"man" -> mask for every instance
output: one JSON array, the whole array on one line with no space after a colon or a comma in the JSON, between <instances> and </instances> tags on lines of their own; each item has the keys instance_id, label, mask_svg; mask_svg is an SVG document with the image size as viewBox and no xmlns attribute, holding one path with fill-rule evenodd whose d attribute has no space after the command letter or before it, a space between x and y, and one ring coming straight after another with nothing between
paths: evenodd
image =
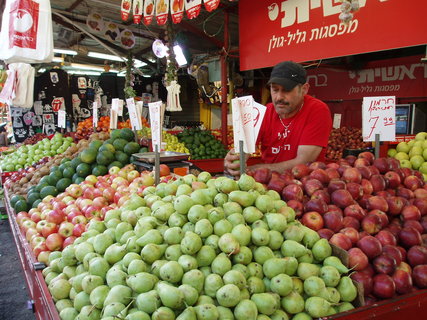
<instances>
[{"instance_id":1,"label":"man","mask_svg":"<svg viewBox=\"0 0 427 320\"><path fill-rule=\"evenodd\" d=\"M329 108L325 103L308 95L309 85L306 80L306 70L300 65L291 61L287 61L277 64L273 69L268 84L270 88L272 103L268 104L265 116L256 142L261 144L262 159L263 163L247 168L251 170L264 167L275 171L282 172L298 164L324 159L329 136L332 126L332 121ZM238 161L239 157L232 149L227 155L224 162L225 172L235 176L240 174Z\"/></svg>"}]
</instances>

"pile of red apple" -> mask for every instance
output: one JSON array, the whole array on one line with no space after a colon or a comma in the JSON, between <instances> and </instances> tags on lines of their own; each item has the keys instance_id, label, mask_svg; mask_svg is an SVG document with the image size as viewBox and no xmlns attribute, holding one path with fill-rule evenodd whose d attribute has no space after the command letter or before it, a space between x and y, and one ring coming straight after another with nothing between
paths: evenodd
<instances>
[{"instance_id":1,"label":"pile of red apple","mask_svg":"<svg viewBox=\"0 0 427 320\"><path fill-rule=\"evenodd\" d=\"M33 208L28 212L19 212L16 217L17 222L30 245L38 261L45 262L51 251L60 251L72 243L86 231L93 220L102 220L106 212L112 209L121 207L124 203L130 199L132 194L141 195L145 187L154 184L153 173L146 171L139 173L131 164L121 169L114 167L110 169L109 174L97 177L90 175L80 185L72 184L62 193L55 197L49 196L44 198L37 208Z\"/></svg>"},{"instance_id":2,"label":"pile of red apple","mask_svg":"<svg viewBox=\"0 0 427 320\"><path fill-rule=\"evenodd\" d=\"M257 181L266 184L268 188L281 193L283 199L292 207L303 224L318 232L320 236L348 252L349 266L355 271L351 276L354 280L362 283L367 303L371 303L379 299L385 299L427 287L427 186L418 172L407 168L399 168L399 162L392 158L384 158L374 159L373 153L363 152L357 157L349 156L334 163L325 164L320 162L315 162L308 165L299 165L281 174L265 169L258 169L251 173Z\"/></svg>"},{"instance_id":3,"label":"pile of red apple","mask_svg":"<svg viewBox=\"0 0 427 320\"><path fill-rule=\"evenodd\" d=\"M326 154L326 158L332 160L338 160L343 157L343 153L345 149L361 149L366 148L371 146L371 143L363 142L362 134L361 129L357 128L347 127L332 129L329 139Z\"/></svg>"}]
</instances>

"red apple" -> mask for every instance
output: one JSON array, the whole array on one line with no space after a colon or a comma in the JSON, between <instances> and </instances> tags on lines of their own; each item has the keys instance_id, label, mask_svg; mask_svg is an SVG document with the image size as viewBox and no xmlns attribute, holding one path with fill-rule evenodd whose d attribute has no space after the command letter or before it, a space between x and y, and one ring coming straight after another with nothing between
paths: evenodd
<instances>
[{"instance_id":1,"label":"red apple","mask_svg":"<svg viewBox=\"0 0 427 320\"><path fill-rule=\"evenodd\" d=\"M379 232L382 228L381 220L377 215L373 215L372 214L368 215L362 220L361 225L363 230L372 235L373 235Z\"/></svg>"},{"instance_id":2,"label":"red apple","mask_svg":"<svg viewBox=\"0 0 427 320\"><path fill-rule=\"evenodd\" d=\"M423 184L424 184L422 180L418 177L414 175L409 175L411 176L407 176L404 180L403 183L405 187L412 191L414 191L419 188L422 188Z\"/></svg>"},{"instance_id":3,"label":"red apple","mask_svg":"<svg viewBox=\"0 0 427 320\"><path fill-rule=\"evenodd\" d=\"M352 228L356 230L359 230L360 228L360 223L356 218L349 216L345 216L343 219L342 223L344 228Z\"/></svg>"},{"instance_id":4,"label":"red apple","mask_svg":"<svg viewBox=\"0 0 427 320\"><path fill-rule=\"evenodd\" d=\"M328 167L330 168L325 169L325 171L329 177L329 180L338 179L340 178L340 175L337 169L338 168L334 168Z\"/></svg>"},{"instance_id":5,"label":"red apple","mask_svg":"<svg viewBox=\"0 0 427 320\"><path fill-rule=\"evenodd\" d=\"M363 292L365 296L368 295L372 292L373 286L373 281L372 277L360 272L353 272L350 277L355 281L363 285Z\"/></svg>"},{"instance_id":6,"label":"red apple","mask_svg":"<svg viewBox=\"0 0 427 320\"><path fill-rule=\"evenodd\" d=\"M407 252L407 259L409 264L413 267L417 265L427 264L427 248L422 246L417 245L410 248Z\"/></svg>"},{"instance_id":7,"label":"red apple","mask_svg":"<svg viewBox=\"0 0 427 320\"><path fill-rule=\"evenodd\" d=\"M385 198L378 196L373 196L367 199L367 207L365 207L369 210L372 210L377 209L387 213L388 209L388 204Z\"/></svg>"},{"instance_id":8,"label":"red apple","mask_svg":"<svg viewBox=\"0 0 427 320\"><path fill-rule=\"evenodd\" d=\"M73 229L73 236L80 237L83 232L85 232L85 224L79 223L75 225Z\"/></svg>"},{"instance_id":9,"label":"red apple","mask_svg":"<svg viewBox=\"0 0 427 320\"><path fill-rule=\"evenodd\" d=\"M36 223L37 223L42 220L41 217L41 213L40 211L36 211L32 213L30 219L31 217L31 220L35 222Z\"/></svg>"},{"instance_id":10,"label":"red apple","mask_svg":"<svg viewBox=\"0 0 427 320\"><path fill-rule=\"evenodd\" d=\"M348 183L351 182L355 183L360 184L362 179L362 175L361 174L357 168L351 168L351 167L344 170L342 177L343 180Z\"/></svg>"},{"instance_id":11,"label":"red apple","mask_svg":"<svg viewBox=\"0 0 427 320\"><path fill-rule=\"evenodd\" d=\"M389 231L387 230L380 230L375 236L381 243L384 246L389 245L393 245L394 247L397 243L396 237Z\"/></svg>"},{"instance_id":12,"label":"red apple","mask_svg":"<svg viewBox=\"0 0 427 320\"><path fill-rule=\"evenodd\" d=\"M36 228L30 228L26 230L25 236L27 241L30 242L33 237L36 236L41 236L41 235L37 230Z\"/></svg>"},{"instance_id":13,"label":"red apple","mask_svg":"<svg viewBox=\"0 0 427 320\"><path fill-rule=\"evenodd\" d=\"M385 274L378 274L374 276L373 281L373 293L376 297L384 299L392 298L394 296L395 292L395 285L393 280L389 275Z\"/></svg>"},{"instance_id":14,"label":"red apple","mask_svg":"<svg viewBox=\"0 0 427 320\"><path fill-rule=\"evenodd\" d=\"M396 268L396 261L391 257L387 255L383 254L380 255L374 258L373 263L374 269L377 273L384 274L392 275L394 272Z\"/></svg>"},{"instance_id":15,"label":"red apple","mask_svg":"<svg viewBox=\"0 0 427 320\"><path fill-rule=\"evenodd\" d=\"M301 201L295 200L291 200L287 201L287 206L291 208L295 211L296 217L300 217L302 215L303 211L303 205Z\"/></svg>"},{"instance_id":16,"label":"red apple","mask_svg":"<svg viewBox=\"0 0 427 320\"><path fill-rule=\"evenodd\" d=\"M384 176L386 180L387 184L389 188L396 188L400 185L401 181L399 174L393 171L388 171Z\"/></svg>"},{"instance_id":17,"label":"red apple","mask_svg":"<svg viewBox=\"0 0 427 320\"><path fill-rule=\"evenodd\" d=\"M321 229L317 231L320 237L323 238L327 239L328 240L334 235L334 231L333 231L329 229L324 228L322 229Z\"/></svg>"},{"instance_id":18,"label":"red apple","mask_svg":"<svg viewBox=\"0 0 427 320\"><path fill-rule=\"evenodd\" d=\"M412 274L412 270L411 266L407 263L402 261L399 265L397 265L396 269L398 270L402 270L410 274L411 276Z\"/></svg>"},{"instance_id":19,"label":"red apple","mask_svg":"<svg viewBox=\"0 0 427 320\"><path fill-rule=\"evenodd\" d=\"M389 221L388 217L385 212L382 211L377 209L375 209L368 212L368 215L375 215L379 217L381 222L381 228L385 228L389 223Z\"/></svg>"},{"instance_id":20,"label":"red apple","mask_svg":"<svg viewBox=\"0 0 427 320\"><path fill-rule=\"evenodd\" d=\"M58 234L62 236L64 238L66 238L72 235L73 233L74 224L73 224L70 222L62 222L59 227L58 232Z\"/></svg>"},{"instance_id":21,"label":"red apple","mask_svg":"<svg viewBox=\"0 0 427 320\"><path fill-rule=\"evenodd\" d=\"M395 284L396 290L397 293L402 294L410 293L412 290L412 278L410 274L402 270L398 269L394 272L394 273L392 277Z\"/></svg>"},{"instance_id":22,"label":"red apple","mask_svg":"<svg viewBox=\"0 0 427 320\"><path fill-rule=\"evenodd\" d=\"M50 234L56 233L58 229L58 226L55 224L51 222L47 222L41 229L41 233L43 237L47 238Z\"/></svg>"},{"instance_id":23,"label":"red apple","mask_svg":"<svg viewBox=\"0 0 427 320\"><path fill-rule=\"evenodd\" d=\"M273 190L279 193L280 194L285 186L286 186L286 182L280 178L273 179L273 177L269 182L267 186L268 191L269 190Z\"/></svg>"},{"instance_id":24,"label":"red apple","mask_svg":"<svg viewBox=\"0 0 427 320\"><path fill-rule=\"evenodd\" d=\"M372 259L381 254L382 252L382 246L379 240L372 236L369 236L369 235L362 238L358 241L357 245L368 257L368 258Z\"/></svg>"},{"instance_id":25,"label":"red apple","mask_svg":"<svg viewBox=\"0 0 427 320\"><path fill-rule=\"evenodd\" d=\"M296 164L291 170L291 171L293 175L296 179L300 179L305 176L309 175L310 171L310 170L307 165L303 164Z\"/></svg>"},{"instance_id":26,"label":"red apple","mask_svg":"<svg viewBox=\"0 0 427 320\"><path fill-rule=\"evenodd\" d=\"M336 205L341 208L344 208L350 205L354 204L354 200L351 195L347 190L340 189L333 192L331 196L332 203Z\"/></svg>"},{"instance_id":27,"label":"red apple","mask_svg":"<svg viewBox=\"0 0 427 320\"><path fill-rule=\"evenodd\" d=\"M369 181L371 182L373 188L373 192L374 194L380 191L382 191L386 189L386 182L383 176L378 174L373 174L375 175L372 175Z\"/></svg>"},{"instance_id":28,"label":"red apple","mask_svg":"<svg viewBox=\"0 0 427 320\"><path fill-rule=\"evenodd\" d=\"M400 187L398 187L396 192L396 196L400 196L408 200L409 200L415 197L415 196L412 190L406 188Z\"/></svg>"},{"instance_id":29,"label":"red apple","mask_svg":"<svg viewBox=\"0 0 427 320\"><path fill-rule=\"evenodd\" d=\"M57 233L51 233L46 239L46 244L47 248L51 251L57 251L61 249L62 248L63 238Z\"/></svg>"},{"instance_id":30,"label":"red apple","mask_svg":"<svg viewBox=\"0 0 427 320\"><path fill-rule=\"evenodd\" d=\"M362 273L372 278L374 276L375 272L373 268L372 264L368 264L368 266L364 269L359 271L359 273Z\"/></svg>"},{"instance_id":31,"label":"red apple","mask_svg":"<svg viewBox=\"0 0 427 320\"><path fill-rule=\"evenodd\" d=\"M357 219L358 221L362 221L366 215L366 213L364 209L360 206L356 204L352 204L344 209L344 216L347 217L351 217Z\"/></svg>"},{"instance_id":32,"label":"red apple","mask_svg":"<svg viewBox=\"0 0 427 320\"><path fill-rule=\"evenodd\" d=\"M312 199L308 201L307 201L304 206L304 209L306 212L311 211L315 211L321 214L323 214L328 211L328 206L326 202L324 200L320 199Z\"/></svg>"},{"instance_id":33,"label":"red apple","mask_svg":"<svg viewBox=\"0 0 427 320\"><path fill-rule=\"evenodd\" d=\"M348 250L349 263L349 267L357 271L363 270L364 269L368 266L369 262L368 257L363 253L361 249L357 248L352 248Z\"/></svg>"},{"instance_id":34,"label":"red apple","mask_svg":"<svg viewBox=\"0 0 427 320\"><path fill-rule=\"evenodd\" d=\"M414 205L407 205L402 209L401 216L402 216L404 220L417 220L417 221L421 219L421 213L419 209Z\"/></svg>"},{"instance_id":35,"label":"red apple","mask_svg":"<svg viewBox=\"0 0 427 320\"><path fill-rule=\"evenodd\" d=\"M366 151L365 152L361 152L358 156L358 158L363 158L367 160L371 165L374 161L375 157L373 153Z\"/></svg>"},{"instance_id":36,"label":"red apple","mask_svg":"<svg viewBox=\"0 0 427 320\"><path fill-rule=\"evenodd\" d=\"M49 211L46 218L47 222L51 222L56 224L60 224L61 222L65 220L65 215L62 211L54 209Z\"/></svg>"},{"instance_id":37,"label":"red apple","mask_svg":"<svg viewBox=\"0 0 427 320\"><path fill-rule=\"evenodd\" d=\"M427 200L427 189L419 188L414 191L414 194L415 198L420 199L422 199Z\"/></svg>"},{"instance_id":38,"label":"red apple","mask_svg":"<svg viewBox=\"0 0 427 320\"><path fill-rule=\"evenodd\" d=\"M305 183L303 182L304 189L308 196L311 197L313 193L317 190L321 190L323 189L323 185L322 182L316 179L308 179Z\"/></svg>"},{"instance_id":39,"label":"red apple","mask_svg":"<svg viewBox=\"0 0 427 320\"><path fill-rule=\"evenodd\" d=\"M427 266L426 264L424 265L419 265L414 268L412 273L412 277L413 281L418 288L422 289L427 288Z\"/></svg>"},{"instance_id":40,"label":"red apple","mask_svg":"<svg viewBox=\"0 0 427 320\"><path fill-rule=\"evenodd\" d=\"M341 228L340 233L341 233L345 234L351 241L353 245L357 244L357 243L359 239L359 232L355 229L351 227L347 227L342 229Z\"/></svg>"},{"instance_id":41,"label":"red apple","mask_svg":"<svg viewBox=\"0 0 427 320\"><path fill-rule=\"evenodd\" d=\"M74 236L70 236L66 238L65 238L63 242L62 249L63 249L69 245L73 244L74 242L77 238Z\"/></svg>"},{"instance_id":42,"label":"red apple","mask_svg":"<svg viewBox=\"0 0 427 320\"><path fill-rule=\"evenodd\" d=\"M347 183L347 190L351 195L354 200L356 200L360 199L363 195L363 189L361 185L357 183L352 182L348 182L350 183Z\"/></svg>"},{"instance_id":43,"label":"red apple","mask_svg":"<svg viewBox=\"0 0 427 320\"><path fill-rule=\"evenodd\" d=\"M427 198L417 198L415 199L414 199L412 204L416 206L420 211L421 215L423 216L427 215Z\"/></svg>"},{"instance_id":44,"label":"red apple","mask_svg":"<svg viewBox=\"0 0 427 320\"><path fill-rule=\"evenodd\" d=\"M404 221L403 227L412 227L419 231L421 235L422 234L424 233L424 229L420 221L412 220L406 220L408 221Z\"/></svg>"},{"instance_id":45,"label":"red apple","mask_svg":"<svg viewBox=\"0 0 427 320\"><path fill-rule=\"evenodd\" d=\"M342 233L336 233L329 239L329 243L341 248L344 250L348 250L352 247L352 243L349 237Z\"/></svg>"},{"instance_id":46,"label":"red apple","mask_svg":"<svg viewBox=\"0 0 427 320\"><path fill-rule=\"evenodd\" d=\"M329 204L331 199L330 200L330 196L327 190L323 189L324 190L316 190L312 195L310 199L319 199L323 200L326 204Z\"/></svg>"},{"instance_id":47,"label":"red apple","mask_svg":"<svg viewBox=\"0 0 427 320\"><path fill-rule=\"evenodd\" d=\"M403 208L404 204L403 198L398 196L393 196L386 198L386 199L388 206L388 214L393 215L399 215L401 212Z\"/></svg>"},{"instance_id":48,"label":"red apple","mask_svg":"<svg viewBox=\"0 0 427 320\"><path fill-rule=\"evenodd\" d=\"M420 245L422 241L421 234L415 229L411 227L407 227L402 229L399 233L399 243L405 247L405 248L409 248L416 245Z\"/></svg>"},{"instance_id":49,"label":"red apple","mask_svg":"<svg viewBox=\"0 0 427 320\"><path fill-rule=\"evenodd\" d=\"M93 204L94 206L102 208L103 207L108 205L108 202L106 198L102 196L98 197L97 197L93 199Z\"/></svg>"},{"instance_id":50,"label":"red apple","mask_svg":"<svg viewBox=\"0 0 427 320\"><path fill-rule=\"evenodd\" d=\"M317 231L323 228L324 224L323 218L322 217L319 213L314 211L309 211L311 212L307 212L302 216L301 221L304 225L316 231Z\"/></svg>"},{"instance_id":51,"label":"red apple","mask_svg":"<svg viewBox=\"0 0 427 320\"><path fill-rule=\"evenodd\" d=\"M384 245L382 249L382 253L393 258L395 260L397 267L403 260L403 259L401 251L396 246L392 245Z\"/></svg>"},{"instance_id":52,"label":"red apple","mask_svg":"<svg viewBox=\"0 0 427 320\"><path fill-rule=\"evenodd\" d=\"M37 259L41 252L49 251L48 247L47 246L45 241L38 243L33 249L33 253Z\"/></svg>"},{"instance_id":53,"label":"red apple","mask_svg":"<svg viewBox=\"0 0 427 320\"><path fill-rule=\"evenodd\" d=\"M366 170L369 165L370 165L369 161L363 158L360 158L356 159L353 165L356 168L366 168Z\"/></svg>"},{"instance_id":54,"label":"red apple","mask_svg":"<svg viewBox=\"0 0 427 320\"><path fill-rule=\"evenodd\" d=\"M281 193L284 200L286 201L295 200L301 202L302 202L303 198L303 192L302 188L298 185L294 184L291 184L283 188L282 193Z\"/></svg>"},{"instance_id":55,"label":"red apple","mask_svg":"<svg viewBox=\"0 0 427 320\"><path fill-rule=\"evenodd\" d=\"M339 232L343 227L343 223L342 222L343 218L341 214L337 212L331 211L333 212L327 212L323 215L323 219L325 227L335 232Z\"/></svg>"},{"instance_id":56,"label":"red apple","mask_svg":"<svg viewBox=\"0 0 427 320\"><path fill-rule=\"evenodd\" d=\"M265 184L267 184L271 178L271 170L267 168L258 168L260 169L256 169L253 176L256 181Z\"/></svg>"},{"instance_id":57,"label":"red apple","mask_svg":"<svg viewBox=\"0 0 427 320\"><path fill-rule=\"evenodd\" d=\"M384 174L390 170L390 164L387 162L386 158L377 158L379 159L374 159L373 163L373 167L374 166L378 169L381 174Z\"/></svg>"},{"instance_id":58,"label":"red apple","mask_svg":"<svg viewBox=\"0 0 427 320\"><path fill-rule=\"evenodd\" d=\"M331 180L328 185L328 191L331 195L334 191L338 190L343 189L345 190L346 188L346 183L343 181L337 179L335 180Z\"/></svg>"},{"instance_id":59,"label":"red apple","mask_svg":"<svg viewBox=\"0 0 427 320\"><path fill-rule=\"evenodd\" d=\"M311 170L322 169L326 169L326 164L323 162L317 161L315 161L309 164L309 169Z\"/></svg>"}]
</instances>

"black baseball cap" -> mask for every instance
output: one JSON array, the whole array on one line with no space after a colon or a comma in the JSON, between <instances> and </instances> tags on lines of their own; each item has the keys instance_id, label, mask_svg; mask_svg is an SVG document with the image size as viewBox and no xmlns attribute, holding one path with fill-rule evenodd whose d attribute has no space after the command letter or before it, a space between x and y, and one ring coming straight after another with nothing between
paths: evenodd
<instances>
[{"instance_id":1,"label":"black baseball cap","mask_svg":"<svg viewBox=\"0 0 427 320\"><path fill-rule=\"evenodd\" d=\"M273 83L278 84L284 87L287 91L291 91L296 85L301 84L306 84L306 71L301 65L296 63L292 61L284 61L274 66L269 79L267 86Z\"/></svg>"}]
</instances>

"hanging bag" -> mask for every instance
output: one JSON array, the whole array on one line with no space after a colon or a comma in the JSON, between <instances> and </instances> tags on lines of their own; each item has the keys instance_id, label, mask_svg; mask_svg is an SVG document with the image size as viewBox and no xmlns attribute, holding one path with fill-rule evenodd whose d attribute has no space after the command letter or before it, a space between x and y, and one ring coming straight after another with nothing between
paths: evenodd
<instances>
[{"instance_id":1,"label":"hanging bag","mask_svg":"<svg viewBox=\"0 0 427 320\"><path fill-rule=\"evenodd\" d=\"M0 50L0 59L6 61L6 63L22 62L27 63L34 63L51 62L53 57L53 38L50 0L6 0L6 3L2 18L2 23L0 35L0 43L2 43L2 50Z\"/></svg>"}]
</instances>

